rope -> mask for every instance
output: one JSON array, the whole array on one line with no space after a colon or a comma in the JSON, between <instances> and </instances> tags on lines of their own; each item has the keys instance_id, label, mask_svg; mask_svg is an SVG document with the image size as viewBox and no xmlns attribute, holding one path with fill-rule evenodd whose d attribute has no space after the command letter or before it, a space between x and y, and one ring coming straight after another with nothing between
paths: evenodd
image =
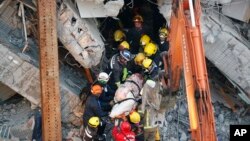
<instances>
[{"instance_id":1,"label":"rope","mask_svg":"<svg viewBox=\"0 0 250 141\"><path fill-rule=\"evenodd\" d=\"M119 104L125 101L130 100L134 100L136 102L138 101L134 98L127 98L125 99L124 99L115 103L115 104Z\"/></svg>"}]
</instances>

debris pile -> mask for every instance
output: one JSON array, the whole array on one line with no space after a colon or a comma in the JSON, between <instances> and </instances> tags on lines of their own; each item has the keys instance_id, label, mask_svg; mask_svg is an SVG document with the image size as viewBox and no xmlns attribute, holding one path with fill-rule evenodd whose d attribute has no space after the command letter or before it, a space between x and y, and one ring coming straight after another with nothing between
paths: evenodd
<instances>
[{"instance_id":1,"label":"debris pile","mask_svg":"<svg viewBox=\"0 0 250 141\"><path fill-rule=\"evenodd\" d=\"M32 115L32 111L30 103L25 99L19 97L21 96L14 96L14 97L8 100L3 104L0 104L0 113L0 141L2 137L8 139L13 138L14 135L19 138L28 139L26 138L31 138L32 132L32 126L33 126L31 122L27 122L31 116ZM21 130L15 130L17 129L23 129Z\"/></svg>"},{"instance_id":2,"label":"debris pile","mask_svg":"<svg viewBox=\"0 0 250 141\"><path fill-rule=\"evenodd\" d=\"M187 141L191 137L188 131L189 129L189 123L187 105L185 98L179 98L177 103L176 103L175 107L168 111L165 116L165 120L164 125L161 129L162 140L176 141L180 140L181 141ZM236 125L234 124L243 125L249 125L250 123L250 114L245 112L248 110L243 108L240 109L236 112L232 112L232 110L224 106L222 103L217 102L213 104L215 112L216 129L218 141L230 140L229 139L230 135L229 133L230 125Z\"/></svg>"}]
</instances>

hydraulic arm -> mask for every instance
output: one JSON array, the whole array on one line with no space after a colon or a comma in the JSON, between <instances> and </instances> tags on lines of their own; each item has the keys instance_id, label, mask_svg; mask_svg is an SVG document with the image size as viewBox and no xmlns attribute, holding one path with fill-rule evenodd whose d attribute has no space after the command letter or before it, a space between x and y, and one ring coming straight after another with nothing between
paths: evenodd
<instances>
[{"instance_id":1,"label":"hydraulic arm","mask_svg":"<svg viewBox=\"0 0 250 141\"><path fill-rule=\"evenodd\" d=\"M181 77L184 77L185 85L184 85L187 98L188 107L190 123L190 128L192 140L201 141L217 141L216 134L214 116L208 79L205 58L201 32L200 29L200 19L201 13L200 0L173 0L171 21L170 24L170 47L168 59L171 72L170 82L170 86L172 91L178 91Z\"/></svg>"}]
</instances>

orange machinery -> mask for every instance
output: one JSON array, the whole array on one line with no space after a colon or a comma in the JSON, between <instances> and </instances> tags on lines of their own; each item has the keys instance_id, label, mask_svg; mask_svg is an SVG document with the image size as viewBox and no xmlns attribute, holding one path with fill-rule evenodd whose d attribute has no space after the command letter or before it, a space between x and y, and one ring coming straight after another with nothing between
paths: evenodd
<instances>
[{"instance_id":1,"label":"orange machinery","mask_svg":"<svg viewBox=\"0 0 250 141\"><path fill-rule=\"evenodd\" d=\"M182 77L184 77L185 82L184 87L187 97L188 108L190 123L190 128L191 136L192 140L199 141L217 141L216 135L214 115L210 92L205 59L204 50L202 40L202 36L200 30L200 19L201 13L200 0L173 0L171 20L170 23L170 33L169 37L170 47L168 57L164 58L168 63L169 68L164 69L169 70L167 73L171 74L168 84L170 87L171 91L178 91Z\"/></svg>"}]
</instances>

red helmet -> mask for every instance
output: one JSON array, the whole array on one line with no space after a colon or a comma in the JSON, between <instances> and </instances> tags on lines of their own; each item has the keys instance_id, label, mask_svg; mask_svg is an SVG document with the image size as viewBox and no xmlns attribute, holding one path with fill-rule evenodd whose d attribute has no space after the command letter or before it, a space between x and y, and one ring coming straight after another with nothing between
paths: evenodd
<instances>
[{"instance_id":1,"label":"red helmet","mask_svg":"<svg viewBox=\"0 0 250 141\"><path fill-rule=\"evenodd\" d=\"M131 125L127 122L125 121L121 123L120 128L123 133L126 133L131 132Z\"/></svg>"}]
</instances>

